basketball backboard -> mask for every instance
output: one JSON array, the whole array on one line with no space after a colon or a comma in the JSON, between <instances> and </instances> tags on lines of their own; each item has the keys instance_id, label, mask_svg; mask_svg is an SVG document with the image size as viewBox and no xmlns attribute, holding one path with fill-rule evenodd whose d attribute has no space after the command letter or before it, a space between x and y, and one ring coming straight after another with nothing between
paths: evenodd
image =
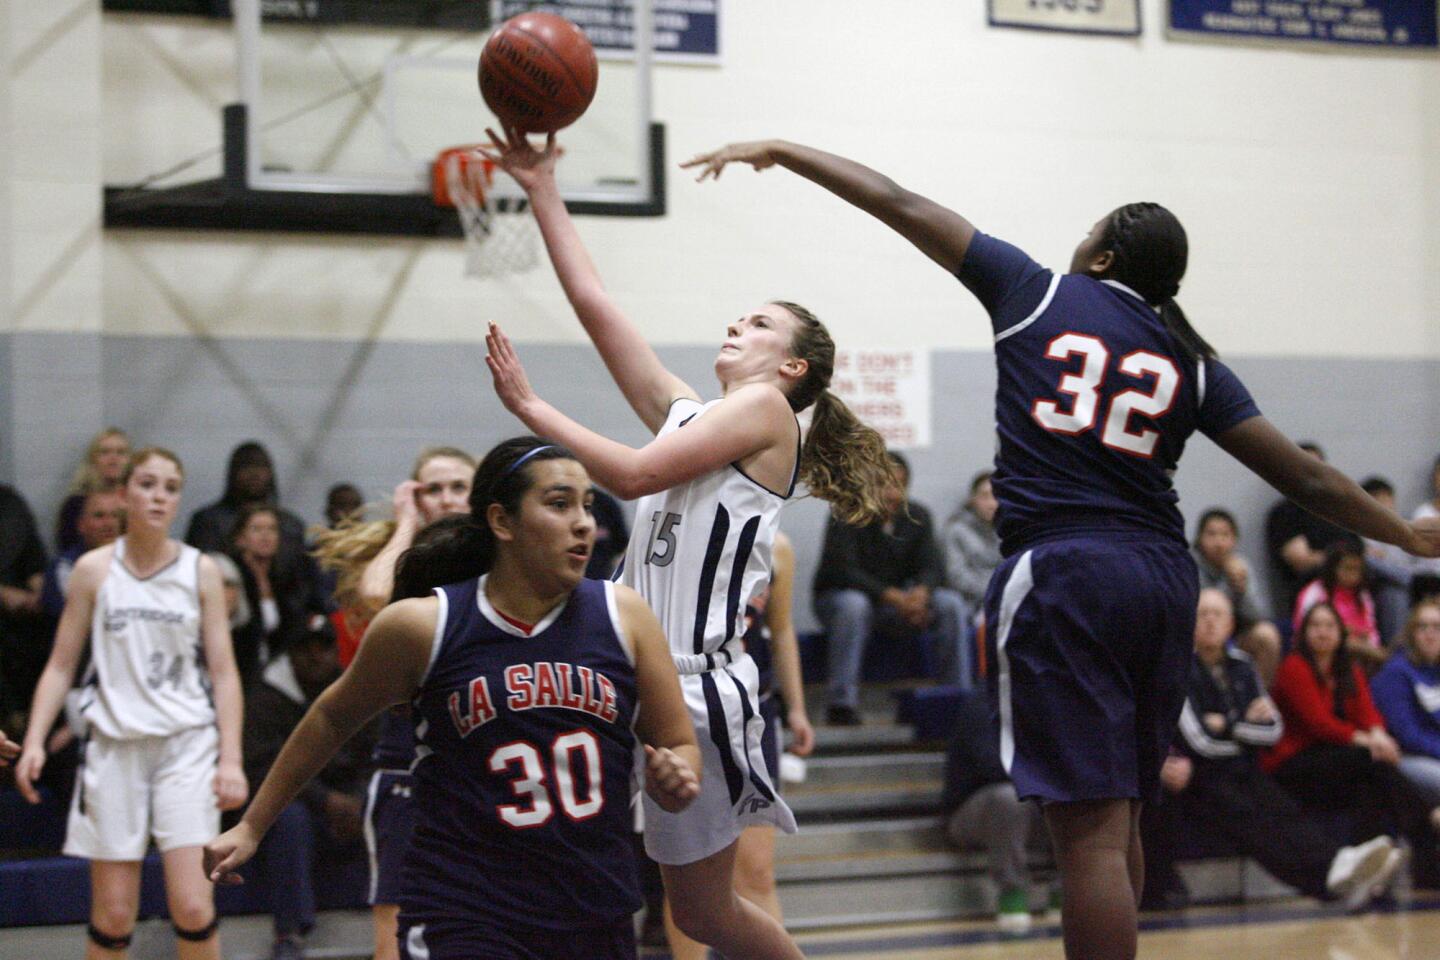
<instances>
[{"instance_id":1,"label":"basketball backboard","mask_svg":"<svg viewBox=\"0 0 1440 960\"><path fill-rule=\"evenodd\" d=\"M565 4L485 0L417 3L413 0L366 0L367 17L344 16L343 5L312 0L233 0L240 99L245 108L245 184L250 190L333 194L408 195L429 193L432 161L443 148L484 141L486 127L499 127L479 96L476 78L477 61L492 24L522 8L558 10ZM613 5L630 7L634 42L631 51L600 50L600 77L596 97L585 116L558 135L566 153L558 172L567 201L637 212L655 207L657 190L651 153L659 147L651 116L652 0L613 0ZM408 7L406 18L375 16L387 2ZM519 193L513 182L501 176L494 191L501 196ZM413 16L417 5L433 9L434 17Z\"/></svg>"}]
</instances>

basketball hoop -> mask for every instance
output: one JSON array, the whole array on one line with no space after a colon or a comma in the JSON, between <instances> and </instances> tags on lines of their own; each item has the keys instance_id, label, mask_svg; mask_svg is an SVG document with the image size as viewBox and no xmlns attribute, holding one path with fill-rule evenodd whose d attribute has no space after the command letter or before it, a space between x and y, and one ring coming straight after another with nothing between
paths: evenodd
<instances>
[{"instance_id":1,"label":"basketball hoop","mask_svg":"<svg viewBox=\"0 0 1440 960\"><path fill-rule=\"evenodd\" d=\"M432 199L436 205L456 208L465 235L466 255L465 275L475 277L496 277L531 270L538 264L538 231L526 200L503 201L495 199L491 189L496 164L477 152L477 145L451 147L440 152L432 168Z\"/></svg>"}]
</instances>

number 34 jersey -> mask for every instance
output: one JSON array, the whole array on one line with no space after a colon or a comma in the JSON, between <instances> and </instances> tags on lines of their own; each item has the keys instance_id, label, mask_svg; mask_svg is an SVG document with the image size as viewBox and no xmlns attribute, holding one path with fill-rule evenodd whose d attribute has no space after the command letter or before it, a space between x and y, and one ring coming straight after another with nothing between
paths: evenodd
<instances>
[{"instance_id":1,"label":"number 34 jersey","mask_svg":"<svg viewBox=\"0 0 1440 960\"><path fill-rule=\"evenodd\" d=\"M200 552L182 543L173 562L146 578L136 577L124 563L126 542L123 537L114 543L107 573L97 590L91 624L91 662L81 700L81 713L94 730L107 738L123 740L166 736L216 722L201 639L201 610L198 587Z\"/></svg>"},{"instance_id":2,"label":"number 34 jersey","mask_svg":"<svg viewBox=\"0 0 1440 960\"><path fill-rule=\"evenodd\" d=\"M642 903L631 845L632 816L630 804L636 745L632 727L638 707L633 657L622 640L612 583L586 580L528 633L499 614L485 597L483 578L436 589L440 607L431 666L412 704L417 737L414 798L415 828L401 877L401 909L408 923L484 919L564 929L602 925L633 913Z\"/></svg>"},{"instance_id":3,"label":"number 34 jersey","mask_svg":"<svg viewBox=\"0 0 1440 960\"><path fill-rule=\"evenodd\" d=\"M742 634L745 605L769 584L773 544L781 509L794 489L773 492L751 479L733 463L686 483L641 498L637 503L634 527L618 580L638 591L659 618L673 654L680 657L713 654ZM683 397L674 401L657 438L682 428L722 401L704 403Z\"/></svg>"},{"instance_id":4,"label":"number 34 jersey","mask_svg":"<svg viewBox=\"0 0 1440 960\"><path fill-rule=\"evenodd\" d=\"M996 418L999 446L993 483L1000 506L995 522L1007 557L1035 542L1062 537L1144 533L1184 543L1184 531L1172 478L1188 437L1197 430L1213 438L1260 412L1246 389L1224 363L1188 358L1157 313L1136 292L1116 282L1078 274L1056 275L1007 242L977 232L957 276L988 310L995 334L997 371Z\"/></svg>"}]
</instances>

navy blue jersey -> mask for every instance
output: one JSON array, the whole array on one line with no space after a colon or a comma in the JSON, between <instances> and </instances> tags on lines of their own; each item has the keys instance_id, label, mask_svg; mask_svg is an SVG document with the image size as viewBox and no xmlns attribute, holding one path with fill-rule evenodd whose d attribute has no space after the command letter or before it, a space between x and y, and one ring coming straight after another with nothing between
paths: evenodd
<instances>
[{"instance_id":1,"label":"navy blue jersey","mask_svg":"<svg viewBox=\"0 0 1440 960\"><path fill-rule=\"evenodd\" d=\"M408 705L400 705L386 712L382 719L380 733L372 752L371 760L378 769L393 770L407 770L415 758L415 744L414 729Z\"/></svg>"},{"instance_id":2,"label":"navy blue jersey","mask_svg":"<svg viewBox=\"0 0 1440 960\"><path fill-rule=\"evenodd\" d=\"M762 698L769 697L773 691L774 678L771 645L771 635L765 616L765 610L768 593L768 587L766 592L754 602L746 606L744 617L745 630L742 636L743 650L750 655L757 668L759 693Z\"/></svg>"},{"instance_id":3,"label":"navy blue jersey","mask_svg":"<svg viewBox=\"0 0 1440 960\"><path fill-rule=\"evenodd\" d=\"M635 669L620 637L611 584L587 579L528 636L498 615L483 594L483 578L438 589L442 615L433 663L413 702L418 758L413 770L415 827L402 876L401 913L411 924L448 920L516 921L556 929L601 926L633 913L642 903L631 843L632 815L629 807L636 742L632 729L637 704Z\"/></svg>"},{"instance_id":4,"label":"navy blue jersey","mask_svg":"<svg viewBox=\"0 0 1440 960\"><path fill-rule=\"evenodd\" d=\"M977 232L957 276L978 297L993 319L998 370L996 419L999 443L993 487L1000 505L995 524L1007 557L1031 543L1063 536L1147 532L1184 543L1184 531L1171 478L1188 439L1196 429L1213 438L1260 412L1248 392L1224 363L1189 360L1153 308L1124 285L1077 274L1055 275L1010 244Z\"/></svg>"}]
</instances>

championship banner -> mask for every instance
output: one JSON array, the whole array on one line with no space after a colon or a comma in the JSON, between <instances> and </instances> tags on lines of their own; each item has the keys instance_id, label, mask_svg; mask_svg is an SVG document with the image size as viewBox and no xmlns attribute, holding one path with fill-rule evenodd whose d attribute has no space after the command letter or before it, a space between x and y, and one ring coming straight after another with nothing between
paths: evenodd
<instances>
[{"instance_id":1,"label":"championship banner","mask_svg":"<svg viewBox=\"0 0 1440 960\"><path fill-rule=\"evenodd\" d=\"M651 0L654 57L659 61L717 63L720 53L719 36L721 0ZM526 11L543 11L558 14L581 26L600 57L623 55L634 50L634 17L632 0L571 0L567 2L528 2L524 0L492 0L492 14L495 24Z\"/></svg>"},{"instance_id":2,"label":"championship banner","mask_svg":"<svg viewBox=\"0 0 1440 960\"><path fill-rule=\"evenodd\" d=\"M330 26L357 24L375 26L415 27L452 30L480 31L489 27L488 10L480 3L458 3L453 0L260 0L262 18L267 22L289 22ZM231 0L102 0L105 11L204 16L215 19L232 19Z\"/></svg>"},{"instance_id":3,"label":"championship banner","mask_svg":"<svg viewBox=\"0 0 1440 960\"><path fill-rule=\"evenodd\" d=\"M929 447L931 440L931 423L930 356L927 350L842 350L836 349L833 373L829 389L847 404L862 421L878 431L885 439L887 446L899 449Z\"/></svg>"},{"instance_id":4,"label":"championship banner","mask_svg":"<svg viewBox=\"0 0 1440 960\"><path fill-rule=\"evenodd\" d=\"M1311 3L1294 0L1170 0L1172 32L1405 49L1437 49L1437 0L1320 0Z\"/></svg>"},{"instance_id":5,"label":"championship banner","mask_svg":"<svg viewBox=\"0 0 1440 960\"><path fill-rule=\"evenodd\" d=\"M1138 36L1142 30L1139 0L988 0L989 21L990 25L1058 31L1131 36Z\"/></svg>"}]
</instances>

